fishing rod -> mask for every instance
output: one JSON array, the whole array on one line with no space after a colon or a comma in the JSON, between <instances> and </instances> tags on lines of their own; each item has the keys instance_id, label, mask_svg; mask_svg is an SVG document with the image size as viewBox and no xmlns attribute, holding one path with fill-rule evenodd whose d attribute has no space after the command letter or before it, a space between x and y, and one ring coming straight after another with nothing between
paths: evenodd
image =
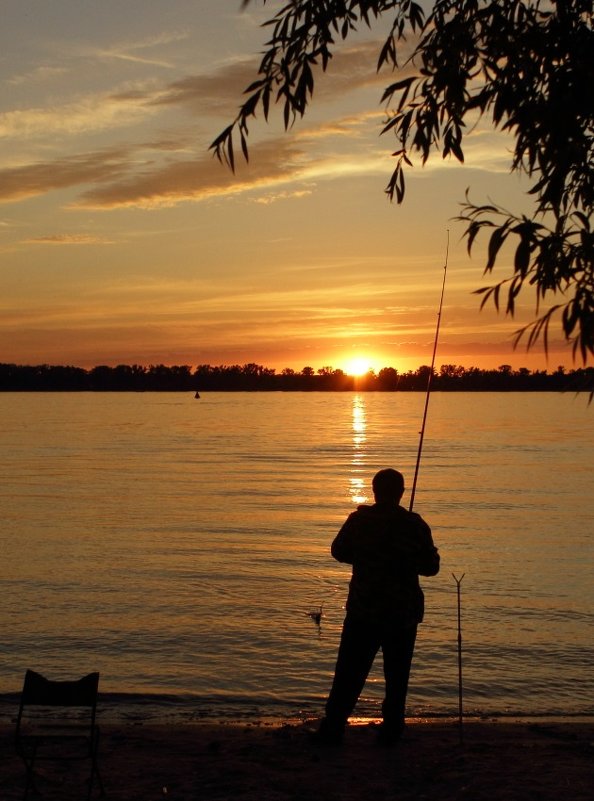
<instances>
[{"instance_id":1,"label":"fishing rod","mask_svg":"<svg viewBox=\"0 0 594 801\"><path fill-rule=\"evenodd\" d=\"M423 416L416 462L409 507L409 511L412 511L414 502L419 471L427 417L431 387L433 375L438 342L445 288L448 263L449 247L449 230L448 228L442 287L438 313L431 365L428 377Z\"/></svg>"},{"instance_id":2,"label":"fishing rod","mask_svg":"<svg viewBox=\"0 0 594 801\"><path fill-rule=\"evenodd\" d=\"M419 471L428 411L429 401L438 343L446 281L449 251L449 231L448 229L443 277L431 365L428 377L423 416L416 463L409 507L409 511L412 511L414 502ZM462 637L461 614L461 584L464 577L464 572L459 578L452 572L457 588L457 631L458 661L458 717L459 741L461 746L464 740L463 729L463 688L462 665Z\"/></svg>"}]
</instances>

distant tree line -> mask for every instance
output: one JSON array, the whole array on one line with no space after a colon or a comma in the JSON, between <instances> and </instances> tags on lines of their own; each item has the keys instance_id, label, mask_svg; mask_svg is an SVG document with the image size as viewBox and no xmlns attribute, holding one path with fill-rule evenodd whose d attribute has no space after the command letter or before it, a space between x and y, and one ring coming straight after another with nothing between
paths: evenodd
<instances>
[{"instance_id":1,"label":"distant tree line","mask_svg":"<svg viewBox=\"0 0 594 801\"><path fill-rule=\"evenodd\" d=\"M421 366L415 371L400 372L392 367L384 367L378 372L370 371L363 376L353 377L338 369L323 367L317 370L306 365L300 372L287 367L280 372L254 363L241 365L199 365L193 368L187 365L138 365L96 366L91 369L69 366L0 364L0 391L190 391L194 392L227 391L426 391L430 370L430 366ZM432 391L592 391L594 387L594 366L567 371L562 365L552 372L522 368L516 370L505 364L493 369L467 368L452 364L443 364L432 376Z\"/></svg>"}]
</instances>

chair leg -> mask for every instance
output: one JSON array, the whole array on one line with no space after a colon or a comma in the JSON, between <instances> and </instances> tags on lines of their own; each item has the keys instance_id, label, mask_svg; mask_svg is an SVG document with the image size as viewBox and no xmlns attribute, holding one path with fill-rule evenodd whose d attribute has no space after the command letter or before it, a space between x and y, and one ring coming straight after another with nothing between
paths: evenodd
<instances>
[{"instance_id":1,"label":"chair leg","mask_svg":"<svg viewBox=\"0 0 594 801\"><path fill-rule=\"evenodd\" d=\"M90 801L94 785L94 780L96 776L100 796L103 797L105 794L104 786L102 780L97 763L94 758L91 767L91 773L88 782L88 792L87 797L88 801Z\"/></svg>"},{"instance_id":2,"label":"chair leg","mask_svg":"<svg viewBox=\"0 0 594 801\"><path fill-rule=\"evenodd\" d=\"M102 780L97 763L95 763L95 775L96 775L100 791L100 795L103 797L105 794L104 786Z\"/></svg>"},{"instance_id":3,"label":"chair leg","mask_svg":"<svg viewBox=\"0 0 594 801\"><path fill-rule=\"evenodd\" d=\"M28 759L23 757L26 773L25 788L23 798L26 801L31 790L38 795L39 791L35 783L34 771L35 753Z\"/></svg>"},{"instance_id":4,"label":"chair leg","mask_svg":"<svg viewBox=\"0 0 594 801\"><path fill-rule=\"evenodd\" d=\"M94 740L91 747L92 748L91 755L92 764L91 769L91 777L89 789L89 799L90 797L91 789L94 776L96 776L99 787L101 798L105 795L104 787L100 773L98 763L98 753L99 745L100 729L97 728L95 734Z\"/></svg>"}]
</instances>

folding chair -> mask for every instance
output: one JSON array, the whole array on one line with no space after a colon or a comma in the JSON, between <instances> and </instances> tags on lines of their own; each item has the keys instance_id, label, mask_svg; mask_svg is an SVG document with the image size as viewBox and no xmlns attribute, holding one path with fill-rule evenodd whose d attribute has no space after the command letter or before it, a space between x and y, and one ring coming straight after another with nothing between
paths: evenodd
<instances>
[{"instance_id":1,"label":"folding chair","mask_svg":"<svg viewBox=\"0 0 594 801\"><path fill-rule=\"evenodd\" d=\"M32 788L37 793L34 770L36 763L42 760L54 762L77 760L90 760L87 799L91 798L95 776L102 796L104 790L98 767L99 727L96 722L96 713L99 673L95 672L75 681L52 681L31 670L26 670L16 727L16 751L24 761L26 772L25 800Z\"/></svg>"}]
</instances>

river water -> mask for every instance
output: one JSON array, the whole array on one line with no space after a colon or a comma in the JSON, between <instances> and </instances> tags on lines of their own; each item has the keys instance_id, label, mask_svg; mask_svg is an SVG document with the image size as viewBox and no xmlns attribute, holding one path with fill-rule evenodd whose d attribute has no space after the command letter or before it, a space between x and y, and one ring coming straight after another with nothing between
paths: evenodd
<instances>
[{"instance_id":1,"label":"river water","mask_svg":"<svg viewBox=\"0 0 594 801\"><path fill-rule=\"evenodd\" d=\"M0 532L2 599L0 709L10 710L27 667L59 679L100 669L103 703L110 714L131 717L180 715L190 719L319 715L331 681L350 569L331 560L329 544L348 513L371 498L370 481L376 469L394 465L412 482L424 400L421 393L211 393L198 400L188 393L1 393L0 469L3 522ZM457 579L461 578L464 709L470 714L499 715L594 714L593 638L594 412L585 395L546 393L433 393L414 508L429 522L443 559L440 576L423 580L427 610L413 663L408 710L411 715L455 715L458 707ZM382 690L381 658L372 672L357 710L360 716L377 716ZM322 604L324 613L319 628L309 614Z\"/></svg>"}]
</instances>

